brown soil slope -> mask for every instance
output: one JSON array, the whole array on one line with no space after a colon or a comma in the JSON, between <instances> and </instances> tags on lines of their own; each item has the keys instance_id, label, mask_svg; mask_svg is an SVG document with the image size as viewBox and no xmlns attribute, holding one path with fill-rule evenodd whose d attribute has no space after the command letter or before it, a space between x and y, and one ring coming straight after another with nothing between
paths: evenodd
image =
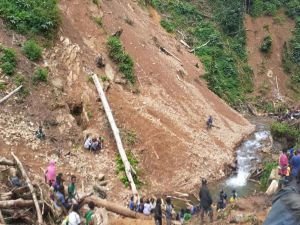
<instances>
[{"instance_id":1,"label":"brown soil slope","mask_svg":"<svg viewBox=\"0 0 300 225\"><path fill-rule=\"evenodd\" d=\"M98 97L94 86L89 80L90 73L105 74L112 80L119 75L113 63L107 58L106 68L102 70L95 66L95 56L100 53L106 55L105 43L109 34L123 28L121 38L126 50L134 59L139 93L132 93L128 88L112 82L107 93L115 118L119 127L135 131L138 141L131 151L139 158L143 181L147 182L145 186L154 192L166 192L174 190L188 190L198 183L200 176L212 179L223 176L223 165L233 160L234 147L243 137L253 131L253 127L250 123L211 92L199 78L204 72L203 68L194 67L197 62L201 65L196 57L189 53L170 35L160 28L157 16L150 16L147 9L142 9L137 3L130 1L104 0L99 7L88 0L62 0L58 3L62 13L62 22L58 39L54 46L44 53L44 65L50 69L49 84L32 89L32 93L20 107L15 107L12 101L5 107L0 109L2 115L18 115L20 111L29 121L49 123L46 134L53 136L53 140L47 140L45 144L37 143L37 150L26 156L31 157L35 154L42 160L44 152L49 156L43 158L46 162L54 153L58 155L73 152L67 157L60 157L60 166L71 167L81 176L91 176L84 182L91 182L99 172L108 173L113 184L109 187L118 195L122 187L114 174L114 160L115 146L102 108L97 100ZM105 152L95 156L81 150L84 129L93 129L105 137ZM212 115L218 127L206 132L205 123L208 115ZM180 61L160 51L157 45L158 43L178 57ZM96 24L93 17L102 17L103 28ZM0 123L1 128L5 129L8 125L5 118ZM7 135L3 134L0 138L0 146ZM30 126L30 136L37 126ZM5 44L10 45L12 39L8 37ZM128 24L128 20L134 21L132 25ZM81 109L77 113L76 108ZM21 143L22 140L14 140Z\"/></svg>"},{"instance_id":2,"label":"brown soil slope","mask_svg":"<svg viewBox=\"0 0 300 225\"><path fill-rule=\"evenodd\" d=\"M295 25L294 21L287 17L284 12L280 12L276 18L266 16L258 18L253 18L249 16L246 16L245 25L247 32L247 48L249 56L249 63L253 69L254 73L255 94L259 96L265 96L269 100L276 100L287 101L291 96L291 92L288 88L289 77L284 71L282 65L282 56L284 43L290 39L292 35L292 30L294 29ZM261 53L260 48L263 38L270 35L272 39L272 51L268 54Z\"/></svg>"},{"instance_id":3,"label":"brown soil slope","mask_svg":"<svg viewBox=\"0 0 300 225\"><path fill-rule=\"evenodd\" d=\"M103 53L105 43L99 27L89 18L92 16L103 15L104 29L109 35L122 27L123 31L121 38L127 52L133 57L138 81L139 94L134 94L126 90L121 86L113 84L107 93L115 116L119 125L135 131L138 136L139 144L134 150L140 160L147 184L163 190L183 187L188 182L194 184L199 181L200 176L215 178L219 177L223 174L218 172L223 166L223 162L229 162L233 159L232 152L235 145L254 128L241 116L208 90L204 83L199 81L199 75L203 73L203 69L198 69L194 66L199 60L183 49L179 50L177 41L159 27L156 20L151 18L147 10L143 10L135 3L127 1L103 1L99 8L86 1L70 1L61 1L61 7L64 13L63 35L69 36L71 40L79 44L85 43L83 54ZM210 114L215 118L215 123L221 129L214 129L208 133L205 129L205 121ZM157 46L157 42L177 56L181 62L161 52ZM183 71L187 74L182 77L178 75L178 71ZM129 25L126 21L130 20L134 23Z\"/></svg>"}]
</instances>

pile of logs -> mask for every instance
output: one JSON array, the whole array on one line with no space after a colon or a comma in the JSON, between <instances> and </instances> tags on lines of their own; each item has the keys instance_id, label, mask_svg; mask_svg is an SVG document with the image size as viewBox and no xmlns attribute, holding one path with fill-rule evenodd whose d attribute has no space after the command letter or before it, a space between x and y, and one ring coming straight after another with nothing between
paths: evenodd
<instances>
[{"instance_id":1,"label":"pile of logs","mask_svg":"<svg viewBox=\"0 0 300 225\"><path fill-rule=\"evenodd\" d=\"M43 198L42 190L38 184L32 184L27 174L27 173L19 159L12 153L13 160L9 160L5 158L0 158L1 174L0 202L0 224L12 224L16 223L27 224L44 224L43 217L43 213L47 212L49 207L45 207L46 203ZM15 176L20 173L19 177L21 185L20 187L14 187L10 180L11 176Z\"/></svg>"}]
</instances>

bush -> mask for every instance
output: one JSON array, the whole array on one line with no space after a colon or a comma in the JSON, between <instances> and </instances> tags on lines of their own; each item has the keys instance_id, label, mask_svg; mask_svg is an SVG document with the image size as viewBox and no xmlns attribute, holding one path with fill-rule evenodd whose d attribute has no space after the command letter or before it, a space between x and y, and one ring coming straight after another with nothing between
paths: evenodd
<instances>
[{"instance_id":1,"label":"bush","mask_svg":"<svg viewBox=\"0 0 300 225\"><path fill-rule=\"evenodd\" d=\"M48 37L52 36L53 32L58 28L59 20L59 11L57 5L57 0L0 0L0 17L13 29L23 34L38 34L43 36Z\"/></svg>"},{"instance_id":2,"label":"bush","mask_svg":"<svg viewBox=\"0 0 300 225\"><path fill-rule=\"evenodd\" d=\"M133 84L135 83L134 67L134 63L132 59L124 50L121 42L119 38L114 36L109 37L109 38L107 42L107 46L109 53L110 58L118 65L119 69L119 71L123 73L126 80Z\"/></svg>"},{"instance_id":3,"label":"bush","mask_svg":"<svg viewBox=\"0 0 300 225\"><path fill-rule=\"evenodd\" d=\"M13 75L15 71L17 63L17 59L15 51L12 49L1 47L0 48L0 67L5 74L9 76Z\"/></svg>"},{"instance_id":4,"label":"bush","mask_svg":"<svg viewBox=\"0 0 300 225\"><path fill-rule=\"evenodd\" d=\"M137 174L136 175L132 173L133 179L138 189L139 188L140 188L143 183L139 179L138 177L140 172L138 168L138 161L132 153L131 151L127 151L126 153L128 160L130 164L133 168ZM130 185L130 184L126 175L125 168L125 167L122 160L120 155L118 154L116 158L116 172L119 177L121 181L125 186L125 187L129 187Z\"/></svg>"},{"instance_id":5,"label":"bush","mask_svg":"<svg viewBox=\"0 0 300 225\"><path fill-rule=\"evenodd\" d=\"M271 134L276 138L281 138L286 137L291 138L295 140L300 136L300 131L294 127L286 123L274 122L271 126Z\"/></svg>"},{"instance_id":6,"label":"bush","mask_svg":"<svg viewBox=\"0 0 300 225\"><path fill-rule=\"evenodd\" d=\"M39 60L42 56L42 49L36 42L32 40L29 40L25 42L23 47L22 50L24 54L25 54L27 58L33 61L35 61Z\"/></svg>"},{"instance_id":7,"label":"bush","mask_svg":"<svg viewBox=\"0 0 300 225\"><path fill-rule=\"evenodd\" d=\"M260 178L260 184L262 191L266 191L268 187L269 183L268 180L269 182L269 177L273 169L277 167L278 165L278 163L276 162L265 162L263 166L263 172Z\"/></svg>"},{"instance_id":8,"label":"bush","mask_svg":"<svg viewBox=\"0 0 300 225\"><path fill-rule=\"evenodd\" d=\"M166 20L162 19L160 22L161 26L168 32L170 32L168 33L174 32L175 28L173 24L170 22Z\"/></svg>"},{"instance_id":9,"label":"bush","mask_svg":"<svg viewBox=\"0 0 300 225\"><path fill-rule=\"evenodd\" d=\"M265 53L269 53L271 51L272 45L272 40L271 36L268 36L264 37L264 38L260 47L261 52Z\"/></svg>"},{"instance_id":10,"label":"bush","mask_svg":"<svg viewBox=\"0 0 300 225\"><path fill-rule=\"evenodd\" d=\"M44 68L37 68L34 73L33 79L34 83L43 82L47 82L48 76L48 70Z\"/></svg>"}]
</instances>

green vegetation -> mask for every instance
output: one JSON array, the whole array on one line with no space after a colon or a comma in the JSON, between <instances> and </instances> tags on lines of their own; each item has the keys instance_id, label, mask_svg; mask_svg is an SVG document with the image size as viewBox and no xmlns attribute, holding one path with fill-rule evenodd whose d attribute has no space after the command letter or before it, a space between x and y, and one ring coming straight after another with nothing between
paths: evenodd
<instances>
[{"instance_id":1,"label":"green vegetation","mask_svg":"<svg viewBox=\"0 0 300 225\"><path fill-rule=\"evenodd\" d=\"M15 86L19 86L22 85L25 81L25 77L21 74L18 73L14 78L14 83L17 85Z\"/></svg>"},{"instance_id":2,"label":"green vegetation","mask_svg":"<svg viewBox=\"0 0 300 225\"><path fill-rule=\"evenodd\" d=\"M290 139L292 139L296 141L300 136L300 130L295 127L283 122L273 122L271 126L271 133L274 138L282 138L286 137Z\"/></svg>"},{"instance_id":3,"label":"green vegetation","mask_svg":"<svg viewBox=\"0 0 300 225\"><path fill-rule=\"evenodd\" d=\"M114 36L110 36L107 42L107 46L109 53L110 58L118 65L119 71L123 73L126 80L132 84L135 84L134 65L134 63L132 59L125 51L119 38Z\"/></svg>"},{"instance_id":4,"label":"green vegetation","mask_svg":"<svg viewBox=\"0 0 300 225\"><path fill-rule=\"evenodd\" d=\"M58 27L59 21L59 13L57 5L57 0L0 0L0 16L9 26L11 28L23 34L37 34L46 37L51 37Z\"/></svg>"},{"instance_id":5,"label":"green vegetation","mask_svg":"<svg viewBox=\"0 0 300 225\"><path fill-rule=\"evenodd\" d=\"M93 3L98 6L100 5L99 0L92 0Z\"/></svg>"},{"instance_id":6,"label":"green vegetation","mask_svg":"<svg viewBox=\"0 0 300 225\"><path fill-rule=\"evenodd\" d=\"M131 147L135 145L137 141L137 136L135 131L126 129L124 130L122 130L121 133L122 139L127 146Z\"/></svg>"},{"instance_id":7,"label":"green vegetation","mask_svg":"<svg viewBox=\"0 0 300 225\"><path fill-rule=\"evenodd\" d=\"M29 40L25 42L22 48L22 52L26 55L27 58L33 61L35 61L39 60L42 56L42 49L36 42L32 40Z\"/></svg>"},{"instance_id":8,"label":"green vegetation","mask_svg":"<svg viewBox=\"0 0 300 225\"><path fill-rule=\"evenodd\" d=\"M9 76L11 76L14 74L17 64L17 59L15 51L12 49L7 48L0 46L0 68L2 69L3 73Z\"/></svg>"},{"instance_id":9,"label":"green vegetation","mask_svg":"<svg viewBox=\"0 0 300 225\"><path fill-rule=\"evenodd\" d=\"M269 182L269 177L271 173L272 169L276 168L277 166L278 168L278 163L276 162L265 162L263 168L264 169L262 174L260 178L260 186L262 190L262 191L266 191L268 187L269 184L268 180Z\"/></svg>"},{"instance_id":10,"label":"green vegetation","mask_svg":"<svg viewBox=\"0 0 300 225\"><path fill-rule=\"evenodd\" d=\"M271 36L267 35L269 36L264 37L264 38L260 47L261 52L266 53L270 53L272 48L272 40Z\"/></svg>"},{"instance_id":11,"label":"green vegetation","mask_svg":"<svg viewBox=\"0 0 300 225\"><path fill-rule=\"evenodd\" d=\"M250 11L253 16L270 15L275 15L279 8L283 8L288 16L296 21L296 27L293 33L294 33L293 37L284 47L284 52L282 60L285 71L291 76L291 80L290 85L292 89L299 95L300 93L300 37L300 0L254 0L251 7ZM278 16L274 18L274 22L278 21Z\"/></svg>"},{"instance_id":12,"label":"green vegetation","mask_svg":"<svg viewBox=\"0 0 300 225\"><path fill-rule=\"evenodd\" d=\"M240 104L245 98L245 94L253 91L252 75L252 71L247 64L247 54L245 48L245 31L243 25L243 17L244 7L243 2L237 0L227 1L225 5L223 0L208 1L212 10L213 18L207 19L203 15L199 9L203 3L194 1L189 1L179 0L175 1L161 0L151 0L151 4L160 11L163 16L160 24L169 32L173 32L179 30L184 33L187 38L184 40L193 48L195 48L195 53L201 60L205 67L206 71L205 79L208 81L208 85L210 89L233 106Z\"/></svg>"},{"instance_id":13,"label":"green vegetation","mask_svg":"<svg viewBox=\"0 0 300 225\"><path fill-rule=\"evenodd\" d=\"M48 70L44 68L39 67L35 70L33 78L33 81L35 84L41 82L47 82L48 78Z\"/></svg>"},{"instance_id":14,"label":"green vegetation","mask_svg":"<svg viewBox=\"0 0 300 225\"><path fill-rule=\"evenodd\" d=\"M175 27L172 23L165 19L162 19L160 22L161 26L168 32L170 33L175 31Z\"/></svg>"},{"instance_id":15,"label":"green vegetation","mask_svg":"<svg viewBox=\"0 0 300 225\"><path fill-rule=\"evenodd\" d=\"M138 189L139 188L140 188L143 183L139 179L138 177L140 172L138 169L138 161L135 157L131 151L127 151L126 153L128 160L135 171L136 173L136 175L132 173L133 177L133 179ZM118 154L116 158L116 172L120 179L123 184L127 187L129 187L130 184L126 175L125 171L125 167L123 163L120 155Z\"/></svg>"}]
</instances>

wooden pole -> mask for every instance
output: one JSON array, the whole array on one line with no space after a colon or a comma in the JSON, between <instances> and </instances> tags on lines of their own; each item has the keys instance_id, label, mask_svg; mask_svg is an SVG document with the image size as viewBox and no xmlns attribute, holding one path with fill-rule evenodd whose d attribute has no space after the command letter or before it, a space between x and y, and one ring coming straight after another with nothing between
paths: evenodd
<instances>
[{"instance_id":1,"label":"wooden pole","mask_svg":"<svg viewBox=\"0 0 300 225\"><path fill-rule=\"evenodd\" d=\"M0 157L0 165L13 166L15 166L15 163L11 160L9 160L3 157Z\"/></svg>"},{"instance_id":2,"label":"wooden pole","mask_svg":"<svg viewBox=\"0 0 300 225\"><path fill-rule=\"evenodd\" d=\"M125 172L127 177L130 184L133 195L139 194L138 193L133 178L131 171L131 166L126 155L126 153L123 146L119 130L116 124L110 107L104 92L101 86L98 78L96 74L95 73L92 77L102 103L107 117L114 135L118 150L125 168Z\"/></svg>"},{"instance_id":3,"label":"wooden pole","mask_svg":"<svg viewBox=\"0 0 300 225\"><path fill-rule=\"evenodd\" d=\"M109 211L113 212L122 216L139 219L150 220L152 219L152 216L146 216L141 213L136 212L124 207L119 204L113 203L94 196L87 198L84 200L84 204L87 204L92 201L98 207L102 207Z\"/></svg>"},{"instance_id":4,"label":"wooden pole","mask_svg":"<svg viewBox=\"0 0 300 225\"><path fill-rule=\"evenodd\" d=\"M0 100L0 104L7 100L7 99L13 95L20 90L23 86L24 85L20 85L20 86L11 92L3 98Z\"/></svg>"},{"instance_id":5,"label":"wooden pole","mask_svg":"<svg viewBox=\"0 0 300 225\"><path fill-rule=\"evenodd\" d=\"M0 209L0 223L4 225L6 224L4 218L2 214L2 211Z\"/></svg>"},{"instance_id":6,"label":"wooden pole","mask_svg":"<svg viewBox=\"0 0 300 225\"><path fill-rule=\"evenodd\" d=\"M0 209L1 209L18 208L34 206L35 202L32 200L26 200L19 198L20 199L12 200L0 201ZM38 202L37 202L38 204L40 203Z\"/></svg>"},{"instance_id":7,"label":"wooden pole","mask_svg":"<svg viewBox=\"0 0 300 225\"><path fill-rule=\"evenodd\" d=\"M38 201L35 191L27 174L22 164L15 154L12 151L11 153L15 160L17 165L21 172L23 177L24 177L32 195L34 203L35 206L38 219L38 224L41 225L43 224L43 220L41 210Z\"/></svg>"}]
</instances>

